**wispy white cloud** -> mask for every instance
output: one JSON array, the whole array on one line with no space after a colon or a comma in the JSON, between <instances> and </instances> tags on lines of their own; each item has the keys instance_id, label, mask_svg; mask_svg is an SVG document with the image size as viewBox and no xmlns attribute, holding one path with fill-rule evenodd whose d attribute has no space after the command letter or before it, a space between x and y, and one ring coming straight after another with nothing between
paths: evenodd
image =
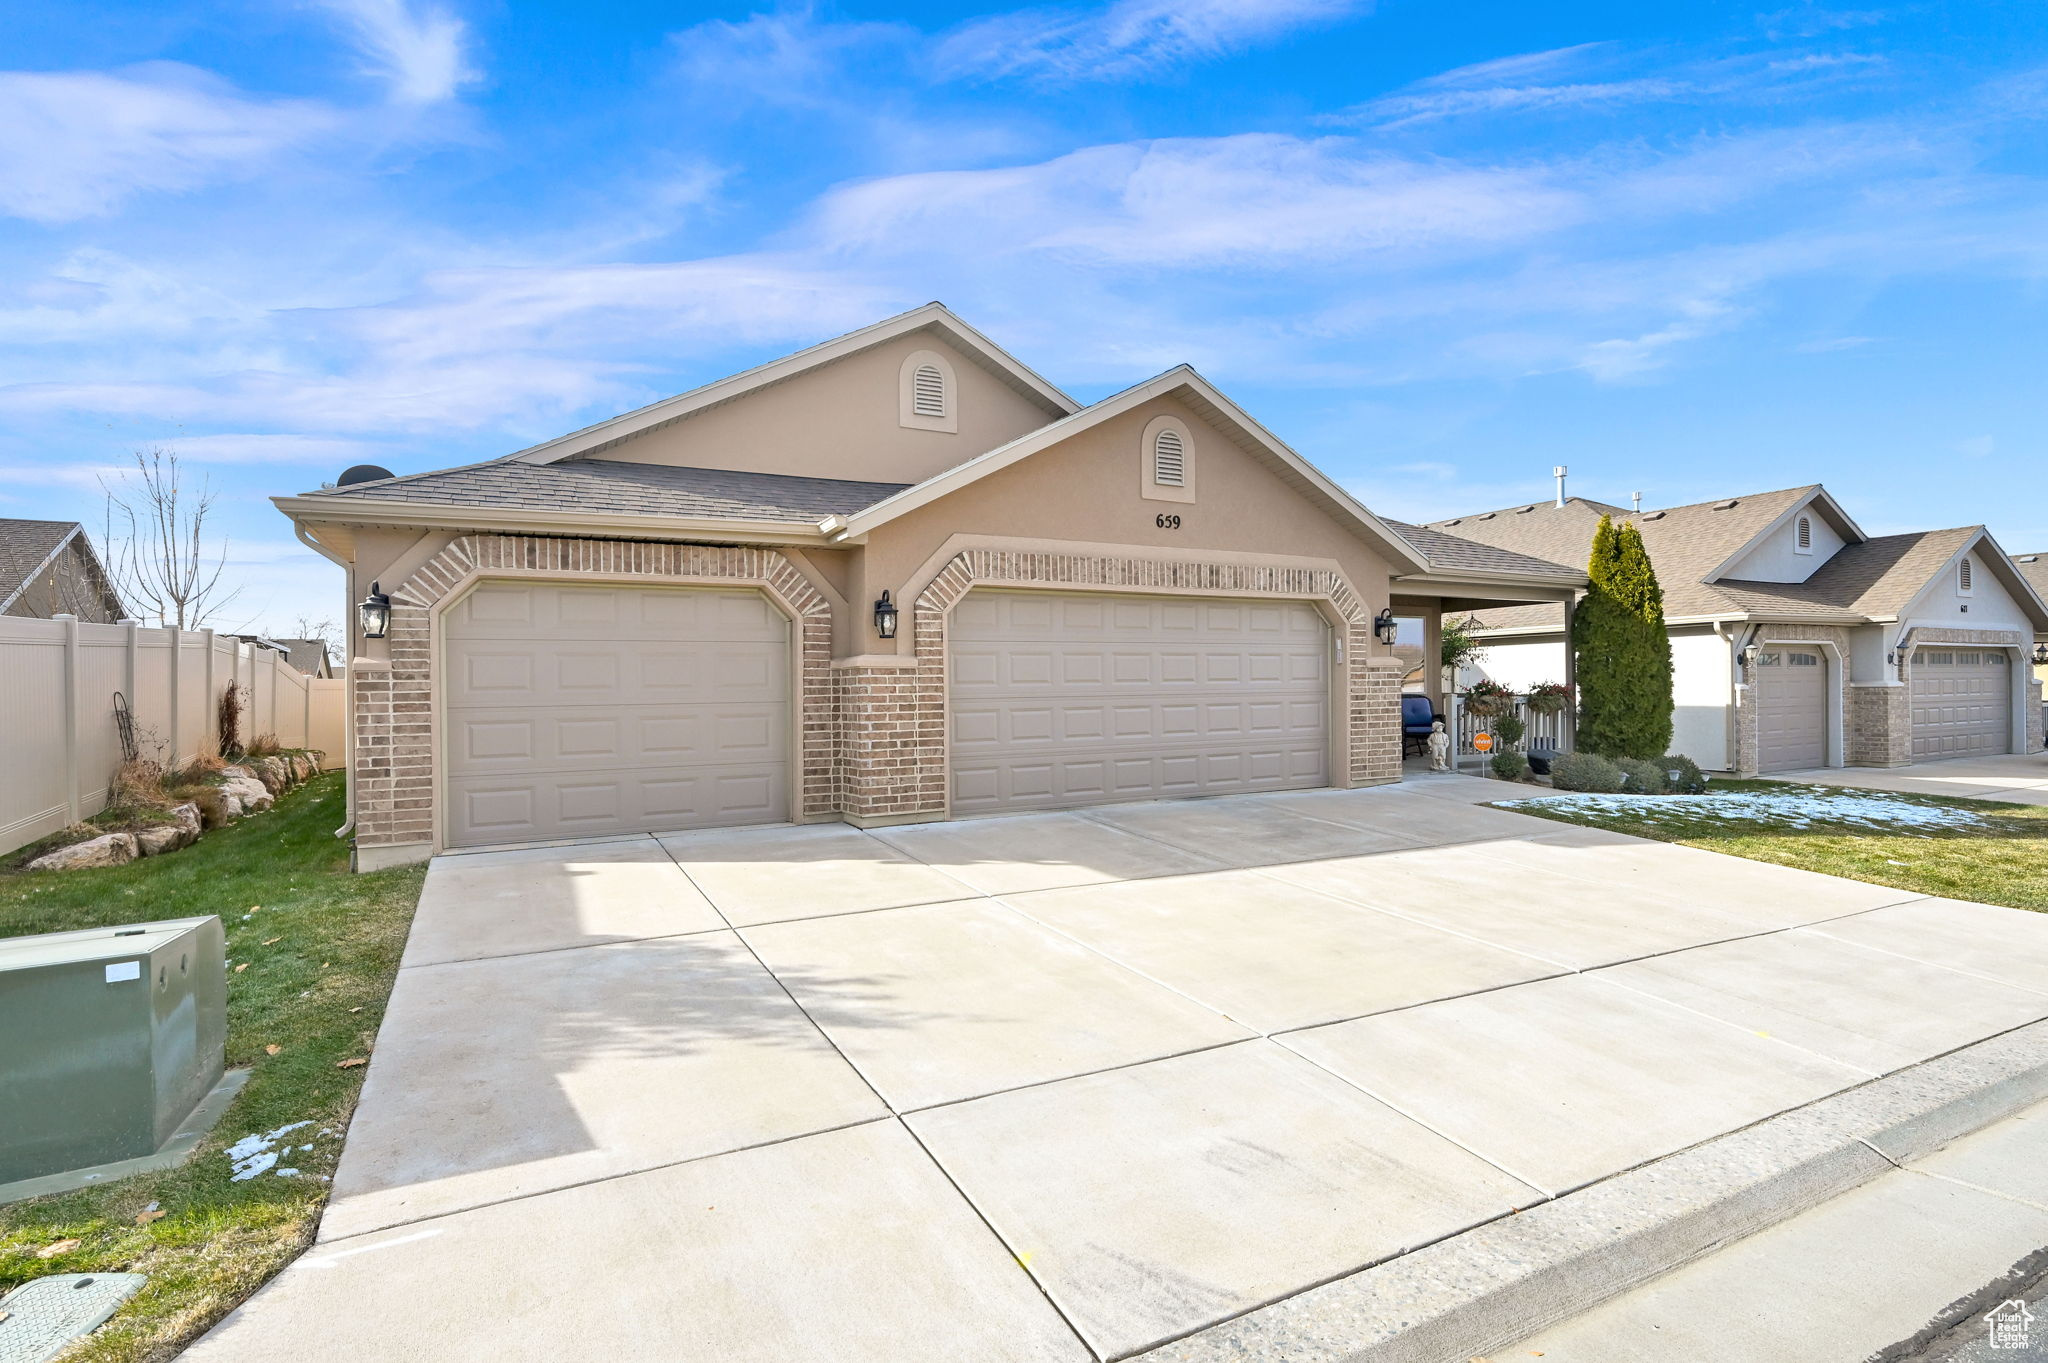
<instances>
[{"instance_id":1,"label":"wispy white cloud","mask_svg":"<svg viewBox=\"0 0 2048 1363\"><path fill-rule=\"evenodd\" d=\"M334 112L312 102L248 98L205 72L172 63L150 63L112 72L0 72L0 212L43 223L57 224L109 213L140 193L185 190L255 174L284 150L334 125Z\"/></svg>"},{"instance_id":2,"label":"wispy white cloud","mask_svg":"<svg viewBox=\"0 0 2048 1363\"><path fill-rule=\"evenodd\" d=\"M422 105L446 100L479 78L469 61L467 26L462 20L436 4L401 0L321 0L355 41L363 57L365 73L387 84L392 99L401 104Z\"/></svg>"},{"instance_id":3,"label":"wispy white cloud","mask_svg":"<svg viewBox=\"0 0 2048 1363\"><path fill-rule=\"evenodd\" d=\"M1539 171L1478 168L1379 155L1345 139L1247 134L1224 138L1167 140L1093 147L1035 165L890 177L825 195L806 231L811 238L882 254L1005 250L1102 265L1189 268L1230 263L1277 266L1322 259L1464 249L1545 233L1580 219L1578 197Z\"/></svg>"},{"instance_id":4,"label":"wispy white cloud","mask_svg":"<svg viewBox=\"0 0 2048 1363\"><path fill-rule=\"evenodd\" d=\"M1374 127L1383 131L1469 116L1594 109L1660 102L1712 100L1765 94L1776 98L1875 75L1887 68L1886 59L1875 54L1829 51L1677 60L1649 72L1634 71L1645 59L1606 43L1591 43L1498 59L1453 69L1327 118L1326 122Z\"/></svg>"},{"instance_id":5,"label":"wispy white cloud","mask_svg":"<svg viewBox=\"0 0 2048 1363\"><path fill-rule=\"evenodd\" d=\"M942 74L971 77L1025 76L1060 81L1119 79L1202 60L1274 41L1297 30L1329 25L1367 12L1366 0L1116 0L1101 8L1066 7L1025 9L972 21L949 33L940 46L935 61Z\"/></svg>"},{"instance_id":6,"label":"wispy white cloud","mask_svg":"<svg viewBox=\"0 0 2048 1363\"><path fill-rule=\"evenodd\" d=\"M883 53L908 51L922 38L916 29L904 24L824 20L808 4L753 14L743 21L709 20L670 35L680 74L698 94L711 91L742 96L749 104L838 107L849 99L848 66Z\"/></svg>"}]
</instances>

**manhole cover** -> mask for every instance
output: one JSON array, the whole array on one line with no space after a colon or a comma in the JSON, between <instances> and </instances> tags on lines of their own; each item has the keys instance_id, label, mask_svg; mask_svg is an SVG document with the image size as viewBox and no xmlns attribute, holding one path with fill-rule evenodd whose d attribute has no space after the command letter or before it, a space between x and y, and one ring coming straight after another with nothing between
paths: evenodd
<instances>
[{"instance_id":1,"label":"manhole cover","mask_svg":"<svg viewBox=\"0 0 2048 1363\"><path fill-rule=\"evenodd\" d=\"M32 1280L0 1298L0 1363L45 1363L75 1339L96 1329L147 1281L145 1275L118 1273L54 1275Z\"/></svg>"}]
</instances>

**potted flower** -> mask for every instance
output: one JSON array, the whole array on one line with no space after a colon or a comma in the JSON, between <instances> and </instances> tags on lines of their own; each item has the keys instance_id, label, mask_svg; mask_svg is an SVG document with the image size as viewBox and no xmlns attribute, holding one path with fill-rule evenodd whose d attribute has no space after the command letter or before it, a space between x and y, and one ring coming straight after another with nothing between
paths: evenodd
<instances>
[{"instance_id":1,"label":"potted flower","mask_svg":"<svg viewBox=\"0 0 2048 1363\"><path fill-rule=\"evenodd\" d=\"M1548 715L1562 712L1570 702L1570 690L1565 684L1557 682L1545 682L1532 687L1526 696L1526 704L1532 712Z\"/></svg>"},{"instance_id":2,"label":"potted flower","mask_svg":"<svg viewBox=\"0 0 2048 1363\"><path fill-rule=\"evenodd\" d=\"M1516 696L1508 687L1489 679L1482 679L1471 684L1463 693L1466 712L1475 717L1486 718L1507 714L1513 710Z\"/></svg>"}]
</instances>

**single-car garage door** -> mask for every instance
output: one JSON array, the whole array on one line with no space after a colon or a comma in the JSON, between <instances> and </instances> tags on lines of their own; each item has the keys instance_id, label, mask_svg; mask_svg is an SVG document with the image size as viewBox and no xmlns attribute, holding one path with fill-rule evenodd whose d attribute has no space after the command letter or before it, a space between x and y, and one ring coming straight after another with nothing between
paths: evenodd
<instances>
[{"instance_id":1,"label":"single-car garage door","mask_svg":"<svg viewBox=\"0 0 2048 1363\"><path fill-rule=\"evenodd\" d=\"M1792 770L1820 767L1826 763L1827 690L1825 660L1818 651L1771 645L1758 650L1754 684L1757 695L1759 730L1759 770Z\"/></svg>"},{"instance_id":2,"label":"single-car garage door","mask_svg":"<svg viewBox=\"0 0 2048 1363\"><path fill-rule=\"evenodd\" d=\"M955 815L1177 796L1326 786L1330 630L1312 606L1288 602L982 590L971 593L955 608L951 622L949 702L952 808Z\"/></svg>"},{"instance_id":3,"label":"single-car garage door","mask_svg":"<svg viewBox=\"0 0 2048 1363\"><path fill-rule=\"evenodd\" d=\"M761 593L748 590L668 589L558 583L485 582L444 613L445 842L458 846L777 821L788 816L789 623Z\"/></svg>"},{"instance_id":4,"label":"single-car garage door","mask_svg":"<svg viewBox=\"0 0 2048 1363\"><path fill-rule=\"evenodd\" d=\"M2012 668L2005 653L1998 650L1945 649L1916 649L1912 669L1912 720L1913 756L1917 760L2010 752Z\"/></svg>"}]
</instances>

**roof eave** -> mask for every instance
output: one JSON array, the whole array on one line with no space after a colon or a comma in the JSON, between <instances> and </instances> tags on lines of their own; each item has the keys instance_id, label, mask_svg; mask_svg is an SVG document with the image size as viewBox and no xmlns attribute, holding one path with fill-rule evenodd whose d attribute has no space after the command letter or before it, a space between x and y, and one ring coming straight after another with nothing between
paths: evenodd
<instances>
[{"instance_id":1,"label":"roof eave","mask_svg":"<svg viewBox=\"0 0 2048 1363\"><path fill-rule=\"evenodd\" d=\"M684 517L592 512L569 512L527 508L499 508L418 502L356 502L338 507L335 498L272 497L279 510L299 524L373 525L550 534L598 532L612 537L817 545L826 543L825 525L832 519L795 521Z\"/></svg>"}]
</instances>

